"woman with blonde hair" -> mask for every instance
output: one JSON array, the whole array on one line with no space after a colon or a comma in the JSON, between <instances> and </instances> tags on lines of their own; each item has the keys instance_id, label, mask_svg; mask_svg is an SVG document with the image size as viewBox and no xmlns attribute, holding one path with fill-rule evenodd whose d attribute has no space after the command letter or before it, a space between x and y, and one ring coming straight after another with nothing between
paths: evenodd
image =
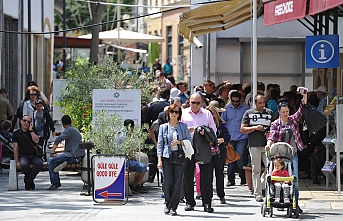
<instances>
[{"instance_id":1,"label":"woman with blonde hair","mask_svg":"<svg viewBox=\"0 0 343 221\"><path fill-rule=\"evenodd\" d=\"M228 143L230 139L230 136L228 131L225 125L225 121L221 118L218 112L219 111L223 112L223 109L212 106L207 106L206 109L210 111L212 113L213 119L215 123L217 128L217 132L216 133L218 141L218 145L217 147L211 146L212 158L214 165L216 180L216 185L217 195L220 199L220 203L222 204L226 204L224 189L224 176L223 171L226 159L226 153L227 155L226 147L226 143Z\"/></svg>"}]
</instances>

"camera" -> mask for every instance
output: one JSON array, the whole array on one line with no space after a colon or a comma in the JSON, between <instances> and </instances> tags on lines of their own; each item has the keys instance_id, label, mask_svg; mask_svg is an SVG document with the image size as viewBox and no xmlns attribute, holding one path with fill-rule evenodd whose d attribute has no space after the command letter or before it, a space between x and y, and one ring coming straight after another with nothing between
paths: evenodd
<instances>
[{"instance_id":1,"label":"camera","mask_svg":"<svg viewBox=\"0 0 343 221\"><path fill-rule=\"evenodd\" d=\"M203 46L203 45L199 40L198 38L194 37L193 38L193 42L196 48L202 48Z\"/></svg>"}]
</instances>

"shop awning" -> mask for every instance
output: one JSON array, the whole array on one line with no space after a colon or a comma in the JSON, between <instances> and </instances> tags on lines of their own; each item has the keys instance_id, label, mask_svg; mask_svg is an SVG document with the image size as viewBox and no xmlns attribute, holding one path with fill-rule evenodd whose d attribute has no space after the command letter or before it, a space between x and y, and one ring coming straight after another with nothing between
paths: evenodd
<instances>
[{"instance_id":1,"label":"shop awning","mask_svg":"<svg viewBox=\"0 0 343 221\"><path fill-rule=\"evenodd\" d=\"M267 26L284 22L303 18L306 16L306 4L307 0L277 0L273 1L267 2L264 5L264 26Z\"/></svg>"},{"instance_id":2,"label":"shop awning","mask_svg":"<svg viewBox=\"0 0 343 221\"><path fill-rule=\"evenodd\" d=\"M321 12L326 11L326 10L334 8L340 5L343 5L343 0L311 0L310 2L310 6L309 13L307 14L312 15L317 14Z\"/></svg>"},{"instance_id":3,"label":"shop awning","mask_svg":"<svg viewBox=\"0 0 343 221\"><path fill-rule=\"evenodd\" d=\"M235 26L251 19L252 15L252 0L228 0L223 2L211 3L207 4L186 12L181 14L180 15L178 30L179 35L184 36L188 41L193 42L193 37L201 35L215 32L228 29L229 28ZM258 0L259 5L262 5L262 1Z\"/></svg>"},{"instance_id":4,"label":"shop awning","mask_svg":"<svg viewBox=\"0 0 343 221\"><path fill-rule=\"evenodd\" d=\"M66 47L69 48L90 48L91 44L91 39L81 39L77 37L66 37ZM54 35L54 47L57 48L63 48L63 36ZM99 38L99 45L102 41L101 38L100 40Z\"/></svg>"},{"instance_id":5,"label":"shop awning","mask_svg":"<svg viewBox=\"0 0 343 221\"><path fill-rule=\"evenodd\" d=\"M147 53L147 50L141 49L132 48L124 47L113 44L108 44L115 48L119 48L118 49L130 51L138 53Z\"/></svg>"},{"instance_id":6,"label":"shop awning","mask_svg":"<svg viewBox=\"0 0 343 221\"><path fill-rule=\"evenodd\" d=\"M143 42L147 43L152 42L163 42L164 38L163 37L155 36L137 32L125 30L121 28L120 27L119 35L117 29L112 30L108 31L104 31L99 33L99 38L103 40L104 42L109 43L109 42L116 43L119 36L119 41L123 43L132 43ZM92 34L89 34L85 35L79 36L79 38L87 39L91 39L92 38Z\"/></svg>"}]
</instances>

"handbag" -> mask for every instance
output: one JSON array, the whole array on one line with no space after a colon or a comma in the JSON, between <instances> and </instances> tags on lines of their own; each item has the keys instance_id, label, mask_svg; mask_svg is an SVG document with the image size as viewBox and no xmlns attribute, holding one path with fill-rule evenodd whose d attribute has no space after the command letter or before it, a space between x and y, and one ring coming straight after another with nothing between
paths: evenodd
<instances>
[{"instance_id":1,"label":"handbag","mask_svg":"<svg viewBox=\"0 0 343 221\"><path fill-rule=\"evenodd\" d=\"M185 154L182 149L181 149L179 145L178 146L178 150L173 151L172 150L170 155L169 157L170 163L175 164L180 164L180 165L184 164L185 160Z\"/></svg>"},{"instance_id":2,"label":"handbag","mask_svg":"<svg viewBox=\"0 0 343 221\"><path fill-rule=\"evenodd\" d=\"M326 126L327 120L327 118L313 106L309 104L305 105L303 105L303 111L304 117L307 127L307 129L311 132L316 132L322 128Z\"/></svg>"},{"instance_id":3,"label":"handbag","mask_svg":"<svg viewBox=\"0 0 343 221\"><path fill-rule=\"evenodd\" d=\"M36 156L41 158L42 157L44 156L43 147L41 145L37 144L33 144L32 141L29 140L24 133L22 133L26 140L32 145L35 150Z\"/></svg>"},{"instance_id":4,"label":"handbag","mask_svg":"<svg viewBox=\"0 0 343 221\"><path fill-rule=\"evenodd\" d=\"M234 147L233 147L229 142L226 146L227 151L226 162L225 162L226 164L234 162L240 159L241 158L239 154L235 151Z\"/></svg>"}]
</instances>

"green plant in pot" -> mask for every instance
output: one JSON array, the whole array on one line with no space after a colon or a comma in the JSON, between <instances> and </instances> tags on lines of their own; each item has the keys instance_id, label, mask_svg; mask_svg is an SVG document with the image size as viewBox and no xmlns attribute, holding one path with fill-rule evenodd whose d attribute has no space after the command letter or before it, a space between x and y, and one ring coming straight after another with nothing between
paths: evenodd
<instances>
[{"instance_id":1,"label":"green plant in pot","mask_svg":"<svg viewBox=\"0 0 343 221\"><path fill-rule=\"evenodd\" d=\"M120 116L115 113L110 115L107 111L101 111L93 114L94 118L92 122L88 127L84 135L85 139L95 144L94 145L93 153L102 154L121 154L126 155L130 158L134 158L135 153L140 151L144 144L147 134L140 125L135 125L132 131L129 126L125 127L124 124L124 120L123 116Z\"/></svg>"}]
</instances>

